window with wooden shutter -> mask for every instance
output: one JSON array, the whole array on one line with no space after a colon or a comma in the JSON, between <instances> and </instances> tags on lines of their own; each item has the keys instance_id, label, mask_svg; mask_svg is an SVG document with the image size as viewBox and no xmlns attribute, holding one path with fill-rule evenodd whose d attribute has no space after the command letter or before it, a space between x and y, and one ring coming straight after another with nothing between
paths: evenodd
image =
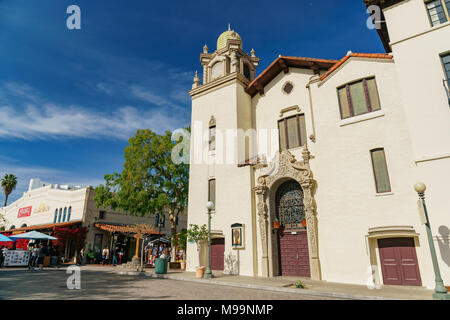
<instances>
[{"instance_id":1,"label":"window with wooden shutter","mask_svg":"<svg viewBox=\"0 0 450 320\"><path fill-rule=\"evenodd\" d=\"M375 78L369 78L350 83L338 88L338 95L341 119L344 119L382 109L381 108L380 101Z\"/></svg>"},{"instance_id":2,"label":"window with wooden shutter","mask_svg":"<svg viewBox=\"0 0 450 320\"><path fill-rule=\"evenodd\" d=\"M278 122L279 133L280 143L280 150L284 150L296 148L302 146L306 145L306 132L305 117L302 113L301 115L297 115L283 119Z\"/></svg>"},{"instance_id":3,"label":"window with wooden shutter","mask_svg":"<svg viewBox=\"0 0 450 320\"><path fill-rule=\"evenodd\" d=\"M216 150L216 128L215 126L211 126L209 129L209 151L213 151Z\"/></svg>"},{"instance_id":4,"label":"window with wooden shutter","mask_svg":"<svg viewBox=\"0 0 450 320\"><path fill-rule=\"evenodd\" d=\"M446 76L446 80L449 81L450 81L450 53L442 56L442 61L444 68L444 69Z\"/></svg>"},{"instance_id":5,"label":"window with wooden shutter","mask_svg":"<svg viewBox=\"0 0 450 320\"><path fill-rule=\"evenodd\" d=\"M450 20L449 11L450 13L450 0L426 0L425 2L431 24L432 26L436 26L444 23Z\"/></svg>"},{"instance_id":6,"label":"window with wooden shutter","mask_svg":"<svg viewBox=\"0 0 450 320\"><path fill-rule=\"evenodd\" d=\"M387 164L385 154L383 147L378 149L371 150L372 165L375 181L377 193L384 193L391 192L390 180L389 178Z\"/></svg>"},{"instance_id":7,"label":"window with wooden shutter","mask_svg":"<svg viewBox=\"0 0 450 320\"><path fill-rule=\"evenodd\" d=\"M340 102L341 116L342 119L348 118L352 116L347 93L347 89L345 86L344 88L338 89L339 101Z\"/></svg>"},{"instance_id":8,"label":"window with wooden shutter","mask_svg":"<svg viewBox=\"0 0 450 320\"><path fill-rule=\"evenodd\" d=\"M209 179L208 194L208 201L210 201L214 203L215 206L216 202L216 181L215 179L211 179L210 181Z\"/></svg>"}]
</instances>

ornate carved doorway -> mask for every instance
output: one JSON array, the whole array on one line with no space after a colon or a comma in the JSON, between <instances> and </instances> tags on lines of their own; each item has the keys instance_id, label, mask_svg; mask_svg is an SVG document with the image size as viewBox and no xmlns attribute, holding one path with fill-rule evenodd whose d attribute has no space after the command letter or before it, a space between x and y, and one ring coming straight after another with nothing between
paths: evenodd
<instances>
[{"instance_id":1,"label":"ornate carved doorway","mask_svg":"<svg viewBox=\"0 0 450 320\"><path fill-rule=\"evenodd\" d=\"M308 239L306 229L306 225L303 201L303 191L299 183L293 180L289 180L281 185L276 192L276 216L282 228L278 235L279 265L280 275L285 276L294 276L311 277L309 258Z\"/></svg>"},{"instance_id":2,"label":"ornate carved doorway","mask_svg":"<svg viewBox=\"0 0 450 320\"><path fill-rule=\"evenodd\" d=\"M314 196L316 183L315 182L309 165L309 161L312 157L306 145L302 152L302 161L297 161L289 151L285 150L280 153L278 163L274 170L269 170L261 173L257 181L258 183L254 190L255 190L257 201L257 212L260 231L260 243L262 251L261 260L261 275L267 277L272 277L276 274L280 273L278 268L279 264L278 236L272 226L277 214L276 193L284 183L292 181L296 182L300 186L298 191L287 188L288 194L286 197L288 200L283 202L287 204L282 210L283 219L287 219L290 221L284 221L291 227L298 227L299 219L303 216L290 213L299 211L301 207L304 215L305 224L301 219L300 223L302 227L298 231L290 230L290 236L297 236L295 241L301 243L298 246L299 257L297 260L297 248L294 257L296 261L301 260L302 244L308 253L309 261L310 277L315 280L321 280L321 274L318 247L318 223L316 215ZM301 196L295 199L301 199L301 202L289 202L289 193L294 194L300 192ZM261 169L265 167L262 163L261 166L255 166L256 169ZM300 239L302 236L307 238L306 242ZM302 272L306 272L306 265L305 263ZM285 237L288 243L293 242Z\"/></svg>"}]
</instances>

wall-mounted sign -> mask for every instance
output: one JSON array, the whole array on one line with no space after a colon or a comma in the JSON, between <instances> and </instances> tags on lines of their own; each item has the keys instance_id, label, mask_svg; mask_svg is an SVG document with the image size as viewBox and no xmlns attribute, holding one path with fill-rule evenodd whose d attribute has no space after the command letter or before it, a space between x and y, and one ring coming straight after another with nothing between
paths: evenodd
<instances>
[{"instance_id":1,"label":"wall-mounted sign","mask_svg":"<svg viewBox=\"0 0 450 320\"><path fill-rule=\"evenodd\" d=\"M233 249L244 249L244 239L245 241L244 236L245 232L243 224L236 223L236 224L231 225L232 237L232 245Z\"/></svg>"},{"instance_id":2,"label":"wall-mounted sign","mask_svg":"<svg viewBox=\"0 0 450 320\"><path fill-rule=\"evenodd\" d=\"M30 216L32 211L32 206L27 207L21 208L20 208L18 212L18 218L21 218Z\"/></svg>"},{"instance_id":3,"label":"wall-mounted sign","mask_svg":"<svg viewBox=\"0 0 450 320\"><path fill-rule=\"evenodd\" d=\"M50 206L44 203L43 203L38 206L40 207L35 208L33 212L33 213L37 214L35 213L42 213L49 212L50 210Z\"/></svg>"}]
</instances>

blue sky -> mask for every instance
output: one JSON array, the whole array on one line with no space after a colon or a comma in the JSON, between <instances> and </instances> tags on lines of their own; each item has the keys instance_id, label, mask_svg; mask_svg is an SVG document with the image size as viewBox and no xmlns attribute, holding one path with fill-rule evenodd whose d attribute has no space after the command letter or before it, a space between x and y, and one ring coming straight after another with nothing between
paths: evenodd
<instances>
[{"instance_id":1,"label":"blue sky","mask_svg":"<svg viewBox=\"0 0 450 320\"><path fill-rule=\"evenodd\" d=\"M244 49L248 53L253 47L261 60L258 75L279 55L341 59L349 49L355 52L385 52L376 32L366 27L367 16L362 0L325 0L319 1L287 0L283 1L263 0L255 2L198 0L194 1L100 0L0 0L0 174L11 173L19 177L18 189L10 196L11 202L20 197L27 187L30 178L40 178L47 182L68 184L97 185L101 183L105 174L122 170L123 151L129 137L139 128L149 128L157 132L188 126L190 119L190 99L187 91L191 88L194 72L201 69L199 55L205 43L214 52L219 34L226 30L228 22L242 36ZM81 30L68 30L66 26L66 8L74 3L81 8Z\"/></svg>"}]
</instances>

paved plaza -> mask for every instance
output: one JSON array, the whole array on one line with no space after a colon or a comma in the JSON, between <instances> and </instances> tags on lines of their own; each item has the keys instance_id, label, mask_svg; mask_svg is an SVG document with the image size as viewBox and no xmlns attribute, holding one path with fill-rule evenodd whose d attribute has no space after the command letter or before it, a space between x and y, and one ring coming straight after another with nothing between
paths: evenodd
<instances>
[{"instance_id":1,"label":"paved plaza","mask_svg":"<svg viewBox=\"0 0 450 320\"><path fill-rule=\"evenodd\" d=\"M66 283L69 276L64 269L49 269L41 271L30 271L22 269L0 269L0 299L62 299L66 300L83 299L152 299L175 300L238 300L242 299L249 300L324 300L332 298L300 295L281 292L275 292L235 287L219 286L212 284L205 284L186 281L163 279L156 279L145 276L123 275L107 270L81 270L81 290L69 290Z\"/></svg>"}]
</instances>

